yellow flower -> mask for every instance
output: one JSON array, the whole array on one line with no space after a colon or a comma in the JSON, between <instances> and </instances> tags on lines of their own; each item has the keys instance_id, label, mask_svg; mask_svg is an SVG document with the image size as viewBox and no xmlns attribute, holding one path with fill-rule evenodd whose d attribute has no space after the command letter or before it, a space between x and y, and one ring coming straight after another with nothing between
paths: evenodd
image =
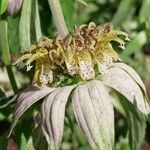
<instances>
[{"instance_id":1,"label":"yellow flower","mask_svg":"<svg viewBox=\"0 0 150 150\"><path fill-rule=\"evenodd\" d=\"M31 64L34 60L36 62L36 66L35 70L34 81L40 85L46 85L49 83L55 82L52 77L60 74L64 76L67 74L75 77L79 77L84 80L94 79L97 74L105 72L106 68L112 65L114 61L120 60L119 59L118 55L113 48L111 42L114 41L118 43L120 48L124 49L126 43L119 37L124 35L125 40L129 40L128 36L125 32L114 30L111 24L107 23L102 26L97 26L92 22L87 25L83 25L77 28L75 28L74 32L69 35L64 39L61 38L60 35L56 35L52 40L46 37L42 37L36 44L31 46L27 52L18 59L15 64L19 64L20 62L24 60L26 61L27 71L32 68Z\"/></svg>"}]
</instances>

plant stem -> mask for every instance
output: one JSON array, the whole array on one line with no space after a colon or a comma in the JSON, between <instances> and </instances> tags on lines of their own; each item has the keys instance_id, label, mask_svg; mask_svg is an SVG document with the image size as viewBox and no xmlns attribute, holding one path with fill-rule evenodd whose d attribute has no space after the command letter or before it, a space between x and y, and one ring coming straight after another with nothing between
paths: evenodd
<instances>
[{"instance_id":1,"label":"plant stem","mask_svg":"<svg viewBox=\"0 0 150 150\"><path fill-rule=\"evenodd\" d=\"M0 33L1 37L0 35L1 38L2 52L3 61L6 67L8 75L12 88L15 94L16 93L18 92L18 88L16 82L12 69L11 64L10 54L8 41L7 32L7 18L2 19L4 20L0 20Z\"/></svg>"},{"instance_id":2,"label":"plant stem","mask_svg":"<svg viewBox=\"0 0 150 150\"><path fill-rule=\"evenodd\" d=\"M63 38L65 38L69 33L66 25L62 11L59 0L48 0L51 10L54 22L55 25L58 31Z\"/></svg>"}]
</instances>

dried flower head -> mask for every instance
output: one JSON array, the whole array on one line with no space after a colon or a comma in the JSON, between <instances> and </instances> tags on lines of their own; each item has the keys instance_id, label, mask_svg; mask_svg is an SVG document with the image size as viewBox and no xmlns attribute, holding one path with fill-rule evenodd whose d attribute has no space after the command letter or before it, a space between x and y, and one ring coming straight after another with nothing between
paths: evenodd
<instances>
[{"instance_id":1,"label":"dried flower head","mask_svg":"<svg viewBox=\"0 0 150 150\"><path fill-rule=\"evenodd\" d=\"M73 109L77 122L84 132L89 143L93 149L102 149L110 150L114 149L114 113L111 94L109 92L108 87L117 91L123 95L139 110L146 115L150 112L149 105L149 101L147 97L145 87L141 79L133 69L124 63L116 62L119 58L111 43L112 40L120 44L118 46L124 49L125 45L124 41L120 38L124 37L126 41L130 39L126 33L120 31L114 30L111 25L107 23L102 26L96 26L93 22L88 25L83 25L75 29L66 39L62 39L58 34L53 40L43 36L36 44L31 46L28 51L17 60L16 65L24 60L28 71L32 66L31 64L34 60L36 64L34 80L35 83L14 97L9 103L16 100L17 102L12 125L10 135L18 120L21 116L29 107L42 98L44 98L41 113L41 120L40 124L42 131L46 138L52 150L56 150L60 149L63 134L65 109L69 95L72 96ZM57 81L58 73L73 80L77 77L77 81L75 84L67 85L67 83L54 88L52 83ZM48 83L52 84L48 87Z\"/></svg>"},{"instance_id":2,"label":"dried flower head","mask_svg":"<svg viewBox=\"0 0 150 150\"><path fill-rule=\"evenodd\" d=\"M80 76L84 80L94 79L96 74L101 73L105 71L106 67L111 66L113 62L119 60L118 54L115 51L112 46L111 41L119 42L119 47L124 49L125 43L120 36L125 37L125 40L129 40L128 35L122 31L113 30L111 24L107 23L102 26L97 26L92 22L88 25L83 25L77 28L75 28L74 32L69 35L66 39L62 39L58 34L53 40L46 37L42 37L36 44L31 46L28 51L17 60L16 63L17 64L24 60L26 61L27 71L32 68L31 64L34 60L36 63L36 65L34 81L40 85L45 85L53 82L53 76L59 73L64 76L68 74L72 76Z\"/></svg>"}]
</instances>

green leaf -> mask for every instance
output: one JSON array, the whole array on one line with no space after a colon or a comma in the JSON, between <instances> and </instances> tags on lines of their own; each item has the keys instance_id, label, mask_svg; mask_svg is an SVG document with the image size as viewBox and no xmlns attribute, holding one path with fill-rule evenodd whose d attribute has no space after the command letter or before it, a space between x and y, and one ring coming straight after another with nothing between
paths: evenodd
<instances>
[{"instance_id":1,"label":"green leaf","mask_svg":"<svg viewBox=\"0 0 150 150\"><path fill-rule=\"evenodd\" d=\"M130 150L130 148L128 142L129 142L127 137L123 138L124 137L120 137L119 140L119 141L116 145L116 150Z\"/></svg>"},{"instance_id":2,"label":"green leaf","mask_svg":"<svg viewBox=\"0 0 150 150\"><path fill-rule=\"evenodd\" d=\"M43 150L41 149L46 150L48 146L47 143L47 142L42 132L41 127L42 126L38 126L33 133L32 137L34 149L37 150Z\"/></svg>"},{"instance_id":3,"label":"green leaf","mask_svg":"<svg viewBox=\"0 0 150 150\"><path fill-rule=\"evenodd\" d=\"M146 35L145 31L142 31L138 33L132 41L131 39L131 41L128 45L125 51L122 52L120 56L121 56L122 59L126 59L127 57L140 50L142 47L147 41Z\"/></svg>"},{"instance_id":4,"label":"green leaf","mask_svg":"<svg viewBox=\"0 0 150 150\"><path fill-rule=\"evenodd\" d=\"M143 2L142 6L140 10L139 19L141 23L144 23L148 21L149 20L150 22L150 12L149 14L150 6L150 0L143 0Z\"/></svg>"},{"instance_id":5,"label":"green leaf","mask_svg":"<svg viewBox=\"0 0 150 150\"><path fill-rule=\"evenodd\" d=\"M8 35L8 25L7 20L5 17L4 19L0 21L0 31L1 39L0 37L2 51L2 55L3 61L6 66L7 71L11 85L14 92L15 93L17 93L18 89L14 75L12 70L11 63L10 52L9 48Z\"/></svg>"},{"instance_id":6,"label":"green leaf","mask_svg":"<svg viewBox=\"0 0 150 150\"><path fill-rule=\"evenodd\" d=\"M34 150L33 141L32 142L32 137L30 137L26 145L26 148L24 149L30 150Z\"/></svg>"},{"instance_id":7,"label":"green leaf","mask_svg":"<svg viewBox=\"0 0 150 150\"><path fill-rule=\"evenodd\" d=\"M21 136L21 142L20 146L21 150L25 150L26 148L27 141L25 135L23 133Z\"/></svg>"},{"instance_id":8,"label":"green leaf","mask_svg":"<svg viewBox=\"0 0 150 150\"><path fill-rule=\"evenodd\" d=\"M118 9L115 14L112 20L112 24L116 27L117 25L117 27L122 25L123 22L127 19L129 15L126 14L129 14L131 12L133 4L134 4L134 0L122 0L119 5L118 8Z\"/></svg>"},{"instance_id":9,"label":"green leaf","mask_svg":"<svg viewBox=\"0 0 150 150\"><path fill-rule=\"evenodd\" d=\"M122 116L123 114L124 118L126 115L125 111L122 105L121 104L119 97L115 94L114 93L111 97L112 102L114 107L115 107L115 109L119 111Z\"/></svg>"},{"instance_id":10,"label":"green leaf","mask_svg":"<svg viewBox=\"0 0 150 150\"><path fill-rule=\"evenodd\" d=\"M20 19L19 17L8 17L8 37L9 37L8 39L10 48L10 52L18 54L16 53L19 53L20 46L19 41L19 31L18 31Z\"/></svg>"},{"instance_id":11,"label":"green leaf","mask_svg":"<svg viewBox=\"0 0 150 150\"><path fill-rule=\"evenodd\" d=\"M10 60L11 62L10 57L9 47L8 38L8 31L7 33L8 29L8 24L6 20L1 20L0 23L0 36L1 34L0 38L2 47L2 52L3 56L2 54L4 64L6 65L10 65Z\"/></svg>"},{"instance_id":12,"label":"green leaf","mask_svg":"<svg viewBox=\"0 0 150 150\"><path fill-rule=\"evenodd\" d=\"M74 17L75 9L74 0L64 0L60 2L62 3L61 4L65 19L67 26L69 30L72 30L74 26Z\"/></svg>"},{"instance_id":13,"label":"green leaf","mask_svg":"<svg viewBox=\"0 0 150 150\"><path fill-rule=\"evenodd\" d=\"M126 118L128 122L129 132L129 144L131 149L133 150L137 150L139 149L141 144L143 141L145 135L146 121L145 116L134 107L136 106L134 106L129 102L121 95L120 96L120 101L126 113Z\"/></svg>"},{"instance_id":14,"label":"green leaf","mask_svg":"<svg viewBox=\"0 0 150 150\"><path fill-rule=\"evenodd\" d=\"M40 18L38 5L38 1L37 0L33 0L32 3L33 14L31 15L33 15L32 19L33 17L34 27L34 28L36 36L36 41L38 41L42 35L41 26Z\"/></svg>"},{"instance_id":15,"label":"green leaf","mask_svg":"<svg viewBox=\"0 0 150 150\"><path fill-rule=\"evenodd\" d=\"M8 0L0 0L0 15L4 13L5 12L7 8Z\"/></svg>"},{"instance_id":16,"label":"green leaf","mask_svg":"<svg viewBox=\"0 0 150 150\"><path fill-rule=\"evenodd\" d=\"M21 49L22 51L29 47L31 42L30 32L30 28L31 14L31 2L33 1L29 0L24 0L22 8L21 16L20 21L19 31L20 43Z\"/></svg>"}]
</instances>

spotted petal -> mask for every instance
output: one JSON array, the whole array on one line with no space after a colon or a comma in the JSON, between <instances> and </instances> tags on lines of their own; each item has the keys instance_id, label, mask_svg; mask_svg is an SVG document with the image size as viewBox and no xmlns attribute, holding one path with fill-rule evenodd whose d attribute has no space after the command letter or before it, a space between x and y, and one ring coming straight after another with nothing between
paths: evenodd
<instances>
[{"instance_id":1,"label":"spotted petal","mask_svg":"<svg viewBox=\"0 0 150 150\"><path fill-rule=\"evenodd\" d=\"M15 98L17 102L13 116L13 120L12 124L11 129L8 136L10 136L10 135L18 120L25 111L35 103L42 98L46 96L46 95L56 89L52 88L44 87L39 87L38 85L34 84L24 90L22 92L15 96Z\"/></svg>"},{"instance_id":2,"label":"spotted petal","mask_svg":"<svg viewBox=\"0 0 150 150\"><path fill-rule=\"evenodd\" d=\"M77 122L81 127L86 136L88 141L93 149L104 149L111 150L113 149L114 139L114 115L112 103L111 104L110 98L105 86L104 85L101 81L94 81L78 86L73 93L72 101L73 105L73 108Z\"/></svg>"},{"instance_id":3,"label":"spotted petal","mask_svg":"<svg viewBox=\"0 0 150 150\"><path fill-rule=\"evenodd\" d=\"M138 80L137 79L135 83L135 75L134 78L130 75L129 74L128 72L121 68L117 67L114 66L114 67L108 69L108 72L102 75L102 79L105 84L106 85L113 88L114 89L123 95L133 104L142 112L145 114L148 114L150 112L149 105L146 100L146 98L141 89L139 85L138 83L137 85Z\"/></svg>"},{"instance_id":4,"label":"spotted petal","mask_svg":"<svg viewBox=\"0 0 150 150\"><path fill-rule=\"evenodd\" d=\"M75 86L65 86L67 87L59 88L47 96L47 97L44 101L42 107L42 129L45 136L47 140L50 145L51 149L56 150L58 150L60 147L61 142L63 134L64 122L65 108L68 98L70 94L70 93L74 87Z\"/></svg>"}]
</instances>

